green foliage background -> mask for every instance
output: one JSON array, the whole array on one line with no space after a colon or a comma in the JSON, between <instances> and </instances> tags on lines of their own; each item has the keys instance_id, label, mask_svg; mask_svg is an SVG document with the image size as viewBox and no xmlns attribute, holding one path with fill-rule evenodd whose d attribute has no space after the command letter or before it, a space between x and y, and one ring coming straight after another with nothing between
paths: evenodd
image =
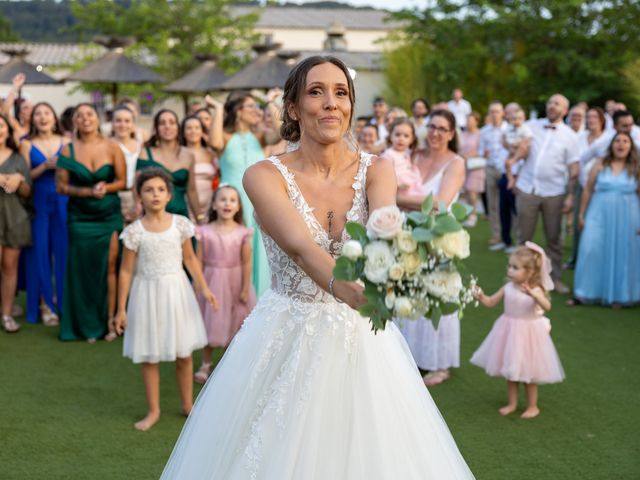
<instances>
[{"instance_id":1,"label":"green foliage background","mask_svg":"<svg viewBox=\"0 0 640 480\"><path fill-rule=\"evenodd\" d=\"M640 3L636 0L587 1L577 0L435 0L422 10L406 10L395 15L396 19L407 22L407 28L394 36L388 44L385 59L387 82L387 95L391 103L408 107L412 99L423 96L433 102L449 99L453 87L461 87L472 104L485 111L491 100L517 101L527 108L540 108L552 92L563 92L573 103L584 101L602 105L607 97L623 101L632 109L640 109L639 83L640 21Z\"/></svg>"}]
</instances>

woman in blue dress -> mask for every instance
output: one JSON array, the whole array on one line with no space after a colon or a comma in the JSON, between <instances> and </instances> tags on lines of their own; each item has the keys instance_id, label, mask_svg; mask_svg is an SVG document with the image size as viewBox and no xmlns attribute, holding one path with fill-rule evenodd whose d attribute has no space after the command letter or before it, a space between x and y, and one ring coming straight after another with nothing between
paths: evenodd
<instances>
[{"instance_id":1,"label":"woman in blue dress","mask_svg":"<svg viewBox=\"0 0 640 480\"><path fill-rule=\"evenodd\" d=\"M585 303L596 303L613 306L624 306L640 303L640 194L639 189L640 161L637 151L629 134L620 132L613 139L606 157L596 163L590 172L589 177L581 202L578 226L582 228L574 285L574 297L568 304Z\"/></svg>"},{"instance_id":2,"label":"woman in blue dress","mask_svg":"<svg viewBox=\"0 0 640 480\"><path fill-rule=\"evenodd\" d=\"M64 276L67 251L67 207L68 197L56 193L55 172L58 156L62 148L68 141L64 136L53 108L50 104L42 102L35 105L31 115L29 136L20 144L21 155L28 161L33 182L32 197L34 213L31 220L32 246L23 250L25 258L27 298L26 320L31 323L37 323L40 318L46 326L58 325L58 313L62 304Z\"/></svg>"},{"instance_id":3,"label":"woman in blue dress","mask_svg":"<svg viewBox=\"0 0 640 480\"><path fill-rule=\"evenodd\" d=\"M262 113L254 97L249 92L236 92L229 95L224 106L207 95L207 103L216 110L210 134L210 145L220 152L219 164L222 184L228 184L236 188L240 193L244 214L245 225L255 229L252 242L253 256L253 283L258 295L268 288L271 282L269 268L260 232L253 215L254 209L243 187L242 178L247 168L264 158L263 147L268 143L277 143L280 139L279 134L280 120L275 121L272 129L268 130L262 127ZM269 100L266 107L274 119L281 119L277 109ZM278 91L273 90L268 96L271 101Z\"/></svg>"},{"instance_id":4,"label":"woman in blue dress","mask_svg":"<svg viewBox=\"0 0 640 480\"><path fill-rule=\"evenodd\" d=\"M184 216L189 218L189 208L194 213L198 208L198 201L194 171L194 157L187 147L181 145L179 122L176 113L171 110L162 109L154 117L152 135L138 158L136 169L141 170L151 167L161 168L167 172L172 178L174 189L171 200L166 208L167 212Z\"/></svg>"}]
</instances>

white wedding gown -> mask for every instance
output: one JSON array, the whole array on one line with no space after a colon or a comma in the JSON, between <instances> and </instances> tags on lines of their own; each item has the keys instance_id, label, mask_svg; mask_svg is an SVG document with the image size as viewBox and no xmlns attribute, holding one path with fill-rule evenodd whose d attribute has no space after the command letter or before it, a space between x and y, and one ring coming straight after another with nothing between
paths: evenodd
<instances>
[{"instance_id":1,"label":"white wedding gown","mask_svg":"<svg viewBox=\"0 0 640 480\"><path fill-rule=\"evenodd\" d=\"M162 475L163 479L200 480L440 480L473 478L444 421L424 385L404 339L393 323L375 336L367 320L344 304L340 304L318 286L263 231L263 236L272 274L272 288L265 292L233 341L199 396ZM276 157L272 161L286 179L291 200L302 216L318 244L328 251L331 243L294 181L294 177ZM347 219L365 224L368 214L364 187L370 156L363 154L353 186L355 194Z\"/></svg>"}]
</instances>

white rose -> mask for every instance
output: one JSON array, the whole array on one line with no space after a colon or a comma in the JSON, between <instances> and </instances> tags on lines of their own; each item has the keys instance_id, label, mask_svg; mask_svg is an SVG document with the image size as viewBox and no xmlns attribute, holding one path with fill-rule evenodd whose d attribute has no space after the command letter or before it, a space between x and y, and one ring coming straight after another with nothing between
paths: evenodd
<instances>
[{"instance_id":1,"label":"white rose","mask_svg":"<svg viewBox=\"0 0 640 480\"><path fill-rule=\"evenodd\" d=\"M372 282L378 284L385 283L388 278L388 272L390 267L395 261L388 244L384 241L373 241L364 248L364 254L366 258L364 269L364 273L367 279Z\"/></svg>"},{"instance_id":2,"label":"white rose","mask_svg":"<svg viewBox=\"0 0 640 480\"><path fill-rule=\"evenodd\" d=\"M397 235L396 241L397 241L398 250L403 253L410 253L414 252L417 248L417 242L412 236L411 232L403 230Z\"/></svg>"},{"instance_id":3,"label":"white rose","mask_svg":"<svg viewBox=\"0 0 640 480\"><path fill-rule=\"evenodd\" d=\"M414 252L415 253L408 253L402 254L401 259L401 264L405 271L408 275L412 275L419 271L421 267L422 263L421 257L418 253Z\"/></svg>"},{"instance_id":4,"label":"white rose","mask_svg":"<svg viewBox=\"0 0 640 480\"><path fill-rule=\"evenodd\" d=\"M389 269L389 278L392 280L397 281L401 279L404 273L404 269L402 265L398 263L394 263Z\"/></svg>"},{"instance_id":5,"label":"white rose","mask_svg":"<svg viewBox=\"0 0 640 480\"><path fill-rule=\"evenodd\" d=\"M469 257L470 253L470 238L468 232L462 228L461 230L452 233L448 233L440 237L436 237L432 242L433 247L437 250L441 250L446 257L451 258L456 257L462 259Z\"/></svg>"},{"instance_id":6,"label":"white rose","mask_svg":"<svg viewBox=\"0 0 640 480\"><path fill-rule=\"evenodd\" d=\"M460 276L457 272L435 271L425 276L424 283L425 287L429 293L447 303L459 303L459 295L463 288L462 280Z\"/></svg>"},{"instance_id":7,"label":"white rose","mask_svg":"<svg viewBox=\"0 0 640 480\"><path fill-rule=\"evenodd\" d=\"M412 304L408 297L396 297L394 305L394 312L398 317L405 318L410 316L412 311Z\"/></svg>"},{"instance_id":8,"label":"white rose","mask_svg":"<svg viewBox=\"0 0 640 480\"><path fill-rule=\"evenodd\" d=\"M385 297L385 305L389 310L393 309L395 302L396 298L395 294L392 289L391 291L390 289Z\"/></svg>"},{"instance_id":9,"label":"white rose","mask_svg":"<svg viewBox=\"0 0 640 480\"><path fill-rule=\"evenodd\" d=\"M363 252L362 246L359 241L353 240L348 240L343 246L341 254L351 260L356 260L362 256Z\"/></svg>"},{"instance_id":10,"label":"white rose","mask_svg":"<svg viewBox=\"0 0 640 480\"><path fill-rule=\"evenodd\" d=\"M367 230L370 238L392 239L401 231L403 223L403 216L398 207L394 205L380 208L373 211L366 225Z\"/></svg>"}]
</instances>

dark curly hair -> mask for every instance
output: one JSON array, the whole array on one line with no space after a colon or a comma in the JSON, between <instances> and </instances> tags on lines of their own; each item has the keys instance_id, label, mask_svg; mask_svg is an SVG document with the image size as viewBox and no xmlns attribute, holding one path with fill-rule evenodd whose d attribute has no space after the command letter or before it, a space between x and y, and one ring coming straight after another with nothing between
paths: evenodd
<instances>
[{"instance_id":1,"label":"dark curly hair","mask_svg":"<svg viewBox=\"0 0 640 480\"><path fill-rule=\"evenodd\" d=\"M288 107L298 105L305 89L308 72L314 67L326 63L330 63L338 67L344 74L347 80L348 88L348 94L351 105L351 109L349 119L349 125L351 125L354 113L355 101L355 92L352 78L346 65L338 58L331 56L312 56L303 60L294 67L287 78L284 88L283 101L283 110L282 114L283 122L280 129L281 138L290 142L299 142L301 135L300 124L297 120L292 119L288 112Z\"/></svg>"},{"instance_id":2,"label":"dark curly hair","mask_svg":"<svg viewBox=\"0 0 640 480\"><path fill-rule=\"evenodd\" d=\"M137 176L135 188L138 195L140 195L142 188L146 182L154 178L158 178L162 179L165 183L170 194L173 194L173 182L171 176L163 169L155 167L151 167L143 169Z\"/></svg>"},{"instance_id":3,"label":"dark curly hair","mask_svg":"<svg viewBox=\"0 0 640 480\"><path fill-rule=\"evenodd\" d=\"M15 153L18 153L19 149L14 137L14 130L8 118L4 114L0 114L0 120L6 124L8 132L6 142L6 146Z\"/></svg>"}]
</instances>

